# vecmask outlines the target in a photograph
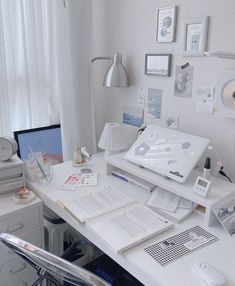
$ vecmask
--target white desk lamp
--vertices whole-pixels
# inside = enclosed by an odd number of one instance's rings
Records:
[[[116,53],[112,56],[114,57],[96,57],[92,59],[92,63],[97,60],[112,60],[112,64],[109,67],[105,75],[103,86],[108,87],[128,87],[129,85],[128,77],[127,72],[125,68],[122,64],[122,57],[120,53]]]
[[[119,123],[111,122],[105,124],[103,131],[98,144],[98,147],[105,150],[105,156],[109,156],[117,153],[121,151],[127,147],[127,145],[125,141],[123,132],[122,127]]]

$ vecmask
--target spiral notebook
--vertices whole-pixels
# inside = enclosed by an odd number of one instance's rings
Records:
[[[77,199],[73,200],[69,199],[64,199],[57,202],[58,204],[68,212],[77,220],[82,223],[84,223],[91,219],[120,208],[134,203],[135,201],[131,199],[123,193],[117,190],[116,190],[109,186],[108,186],[103,189],[93,193],[83,194],[79,195]]]
[[[95,193],[89,194],[74,201],[64,200],[60,203],[75,218],[82,223],[85,223],[94,233],[98,237],[110,246],[116,253],[121,253],[134,246],[168,229],[173,226],[173,224],[153,211],[148,207],[131,199],[121,192],[110,187],[106,187],[106,188]]]

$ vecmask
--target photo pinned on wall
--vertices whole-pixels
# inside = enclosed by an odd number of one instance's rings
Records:
[[[131,106],[123,106],[123,124],[131,125],[136,127],[140,127],[143,125],[144,119],[144,111],[142,108]]]
[[[148,88],[148,94],[147,99],[145,112],[145,116],[148,117],[159,119],[161,118],[162,101],[162,97],[163,91],[160,89]]]
[[[193,77],[194,67],[189,65],[188,63],[182,66],[177,65],[176,67],[175,78],[174,95],[180,97],[191,98],[192,96],[192,91]]]
[[[157,32],[156,41],[164,43],[174,42],[175,40],[176,22],[177,6],[169,6],[171,7],[166,7],[158,9],[157,18]]]
[[[213,114],[214,110],[214,87],[212,86],[201,86],[196,89],[196,96],[197,100],[196,107],[196,111],[198,112],[210,114]]]
[[[199,18],[194,18],[186,19],[184,22],[184,44],[183,51],[182,55],[185,56],[191,57],[192,56],[204,56],[205,54],[207,42],[208,22],[208,17],[201,17]]]

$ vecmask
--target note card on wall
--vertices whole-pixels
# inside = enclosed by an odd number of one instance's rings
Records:
[[[144,113],[142,108],[131,106],[123,106],[123,123],[126,124],[138,127],[141,127],[143,123],[144,119]]]
[[[149,117],[160,119],[161,118],[162,100],[162,95],[163,91],[160,89],[149,88],[148,91],[148,93],[146,105],[146,116]]]

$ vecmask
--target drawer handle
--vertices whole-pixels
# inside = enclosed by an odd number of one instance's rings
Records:
[[[16,232],[17,231],[23,228],[24,228],[24,224],[22,223],[18,223],[20,224],[12,226],[8,228],[7,227],[7,232],[10,233]]]
[[[10,269],[9,272],[14,275],[15,274],[21,271],[26,268],[26,263],[21,263],[23,264],[18,265],[15,267]]]

